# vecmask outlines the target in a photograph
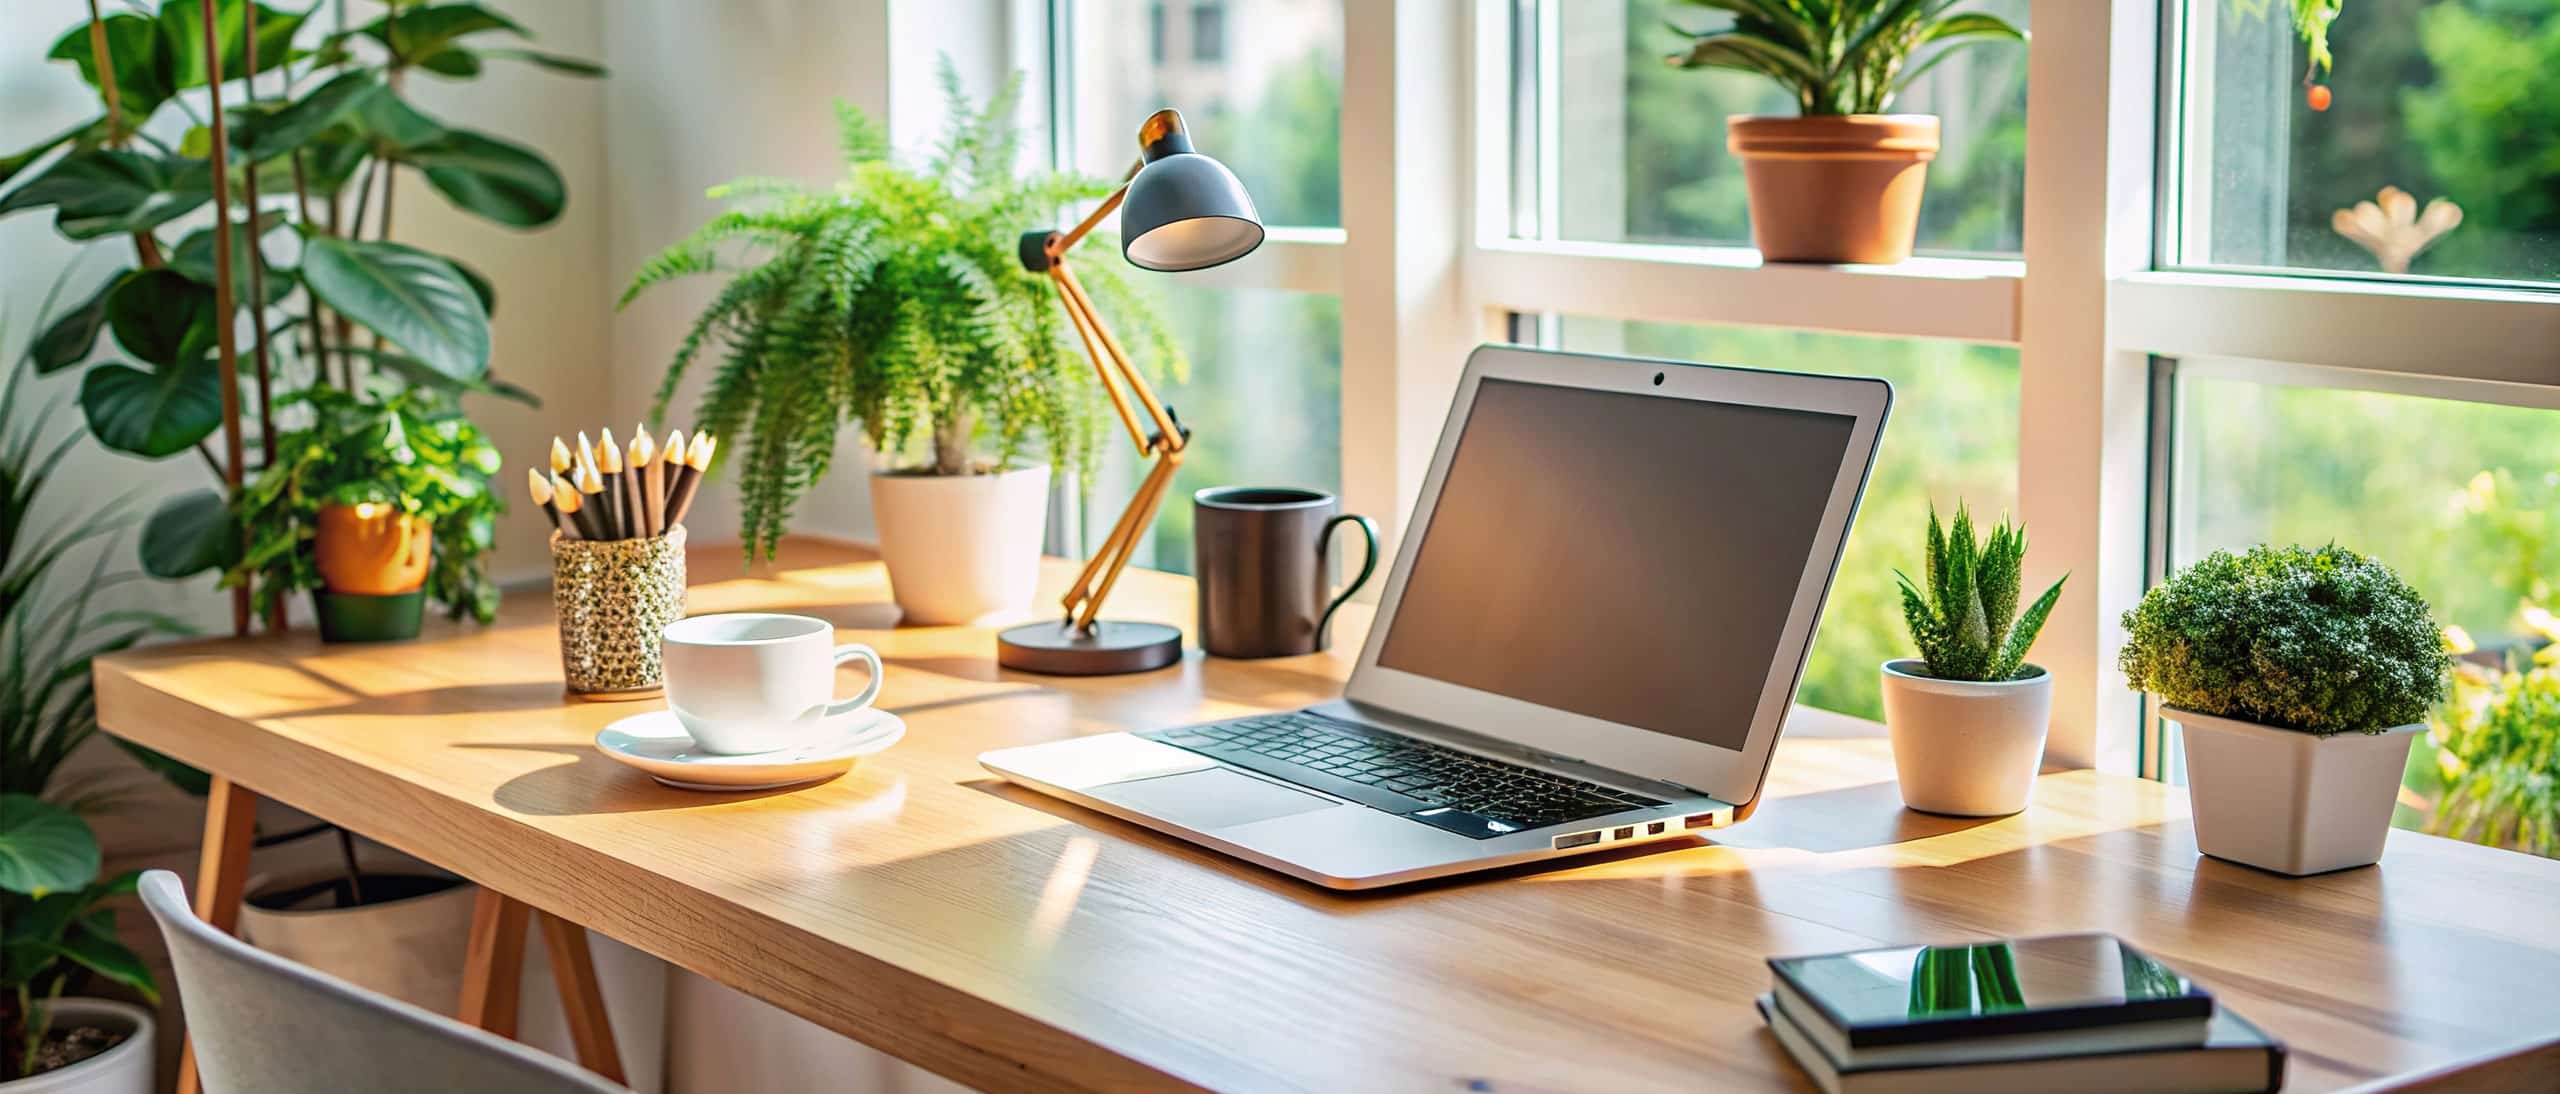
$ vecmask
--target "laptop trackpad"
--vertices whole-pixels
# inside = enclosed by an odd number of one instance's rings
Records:
[[[1217,829],[1333,807],[1335,801],[1222,768],[1109,784],[1087,792],[1197,830]]]

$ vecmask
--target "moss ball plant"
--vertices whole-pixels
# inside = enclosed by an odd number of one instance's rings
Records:
[[[2384,564],[2334,545],[2316,549],[2260,546],[2240,555],[2218,551],[2156,586],[2121,620],[2129,636],[2119,661],[2131,687],[2156,693],[2168,706],[2324,736],[2344,732],[2372,733],[2420,721],[2442,694],[2449,659],[2425,600]]]

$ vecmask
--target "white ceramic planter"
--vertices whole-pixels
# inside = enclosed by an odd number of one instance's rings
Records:
[[[62,1069],[0,1083],[0,1094],[154,1094],[154,1025],[151,1014],[141,1007],[117,1001],[72,996],[50,1003],[56,1025],[96,1025],[129,1030],[128,1037],[108,1051]]]
[[[2274,872],[2299,876],[2370,865],[2381,858],[2410,748],[2422,725],[2413,723],[2373,734],[2343,733],[2325,737],[2171,707],[2161,715],[2182,728],[2196,842],[2203,854]]]
[[[870,481],[872,507],[892,591],[907,623],[957,625],[996,615],[1026,613],[1035,592],[1050,484],[1050,468],[1041,466],[985,475],[947,476],[874,472]]]
[[[1917,659],[1897,659],[1882,666],[1882,696],[1900,790],[1906,806],[1915,810],[1961,816],[1997,816],[2017,813],[2026,807],[2044,752],[2051,704],[2051,675],[2036,665],[2022,667],[2033,674],[2023,679],[1985,682],[1949,680],[1926,675],[1925,664]]]

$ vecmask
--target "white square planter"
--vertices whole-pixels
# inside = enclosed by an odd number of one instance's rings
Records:
[[[2326,737],[2167,707],[2161,716],[2182,726],[2197,845],[2207,855],[2279,873],[2299,876],[2370,865],[2381,858],[2409,750],[2420,723],[2395,727],[2376,734],[2342,733]]]

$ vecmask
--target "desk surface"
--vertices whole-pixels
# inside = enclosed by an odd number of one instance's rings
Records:
[[[891,667],[881,703],[909,720],[910,737],[840,780],[796,792],[709,795],[666,789],[592,751],[588,741],[607,722],[654,706],[564,701],[546,597],[517,593],[491,629],[441,625],[408,645],[323,647],[309,634],[164,647],[102,659],[96,672],[106,728],[420,856],[949,1076],[996,1089],[1129,1088],[1489,1090],[1786,1089],[1803,1085],[1751,1009],[1770,954],[2096,929],[2116,931],[2192,974],[2292,1046],[2291,1089],[2325,1089],[2475,1055],[2560,1029],[2560,863],[2395,831],[2383,866],[2296,881],[2196,857],[2180,791],[2129,777],[2075,771],[2042,776],[2029,812],[1993,822],[1928,817],[1900,810],[1885,741],[1817,736],[1832,719],[1807,711],[1777,751],[1768,805],[1713,844],[1373,894],[1329,893],[998,782],[973,761],[990,748],[1300,705],[1332,694],[1367,621],[1347,608],[1337,653],[1256,663],[1202,660],[1141,677],[1063,680],[999,672],[985,629],[896,627],[881,567],[850,548],[794,541],[779,572],[743,579],[734,547],[696,551],[693,613],[767,608],[816,614],[881,649]],[[1189,625],[1188,582],[1132,571],[1112,614]]]

